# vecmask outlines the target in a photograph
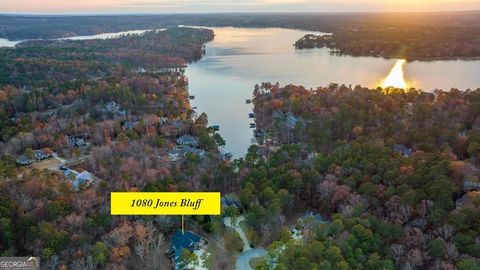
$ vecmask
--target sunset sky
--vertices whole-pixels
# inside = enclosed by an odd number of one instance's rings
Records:
[[[72,13],[166,13],[207,12],[248,12],[253,11],[257,12],[312,11],[332,11],[336,12],[343,11],[439,11],[462,10],[480,10],[480,0],[208,0],[204,1],[194,0],[72,0],[0,0],[0,13],[38,13],[49,14]]]

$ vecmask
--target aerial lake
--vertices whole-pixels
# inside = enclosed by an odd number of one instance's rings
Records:
[[[296,50],[293,43],[307,33],[322,34],[308,31],[273,28],[240,28],[224,27],[222,28],[212,28],[215,32],[215,39],[206,45],[206,55],[199,61],[188,66],[186,73],[189,80],[189,92],[196,97],[191,102],[199,114],[203,112],[207,113],[210,125],[220,125],[220,133],[227,143],[223,151],[237,157],[242,157],[253,142],[253,130],[249,125],[255,121],[247,116],[253,111],[252,104],[246,104],[246,99],[251,99],[255,84],[266,82],[303,85],[310,88],[327,85],[333,83],[373,87],[382,86],[413,87],[427,91],[455,88],[462,90],[480,88],[480,60],[456,60],[407,63],[400,59],[386,59],[374,57],[359,57],[332,55],[328,49],[314,49]],[[105,39],[118,37],[127,34],[141,34],[149,30],[138,30],[122,32],[64,38],[70,40]],[[11,41],[0,38],[0,47],[13,47],[21,41]]]
[[[232,153],[236,157],[243,156],[252,142],[253,132],[249,125],[254,120],[248,118],[248,114],[253,111],[252,105],[246,104],[246,99],[250,99],[255,85],[264,82],[287,84],[297,84],[309,87],[325,86],[331,83],[358,85],[373,87],[391,84],[397,86],[405,85],[429,91],[439,88],[448,90],[453,87],[463,90],[480,88],[480,61],[469,61],[459,60],[405,63],[401,60],[372,57],[356,57],[332,55],[328,49],[316,49],[296,50],[292,44],[304,35],[315,32],[297,30],[270,28],[263,29],[241,28],[212,28],[215,32],[215,39],[206,45],[206,55],[199,61],[188,66],[186,73],[189,80],[189,92],[196,97],[192,102],[192,106],[198,107],[197,113],[206,112],[209,118],[209,125],[220,125],[220,133],[227,143],[223,151]]]

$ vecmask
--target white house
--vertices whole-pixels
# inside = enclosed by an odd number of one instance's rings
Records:
[[[85,184],[89,185],[93,182],[93,178],[91,174],[87,171],[79,172],[75,170],[70,169],[66,169],[64,173],[64,174],[67,178],[71,180],[72,185],[75,190],[78,191],[80,187],[80,185]]]

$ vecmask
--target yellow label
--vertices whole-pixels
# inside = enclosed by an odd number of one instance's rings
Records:
[[[220,215],[220,192],[111,192],[111,215]]]

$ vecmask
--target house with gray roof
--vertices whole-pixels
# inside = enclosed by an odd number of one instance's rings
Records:
[[[109,113],[120,115],[126,115],[126,110],[122,109],[120,105],[114,101],[109,101],[105,106],[105,111]]]
[[[240,214],[242,212],[242,208],[241,204],[238,199],[234,194],[228,194],[226,195],[221,197],[221,204],[222,208],[230,207],[230,206],[234,207],[239,210]]]
[[[183,135],[176,139],[176,141],[178,145],[189,146],[198,146],[199,142],[199,139],[190,135]]]
[[[19,156],[16,160],[17,164],[21,166],[27,166],[33,163],[33,160],[29,158],[25,155],[23,155]]]
[[[183,250],[187,250],[193,252],[198,249],[199,249],[202,242],[202,238],[190,231],[186,231],[182,233],[182,230],[177,230],[173,236],[171,242],[170,250],[169,251],[169,255],[172,259],[173,269],[178,270],[183,270],[183,268],[180,261]]]
[[[69,146],[73,146],[80,147],[87,145],[86,144],[85,138],[81,136],[69,136],[68,138],[68,142]]]
[[[52,153],[49,153],[42,149],[38,149],[40,150],[34,150],[34,155],[37,160],[42,160],[52,157]]]
[[[405,157],[410,157],[412,154],[412,150],[406,147],[405,145],[401,144],[394,144],[393,148],[395,152],[399,153],[400,154]]]
[[[77,191],[79,190],[81,185],[91,185],[93,182],[93,176],[87,171],[78,172],[78,171],[72,169],[66,168],[64,172],[65,177],[69,180],[70,180],[73,188]]]

